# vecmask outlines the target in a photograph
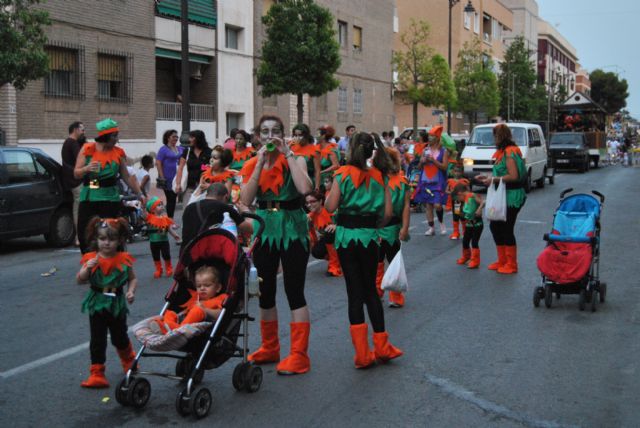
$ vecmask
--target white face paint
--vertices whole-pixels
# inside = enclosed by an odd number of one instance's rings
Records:
[[[281,126],[278,121],[272,120],[265,120],[260,126],[260,139],[263,145],[265,145],[274,138],[283,139],[283,130]],[[279,143],[274,143],[277,145]]]

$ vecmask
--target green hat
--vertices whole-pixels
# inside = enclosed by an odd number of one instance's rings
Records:
[[[114,121],[114,120],[110,118],[106,118],[98,122],[96,126],[98,132],[98,136],[108,135],[107,134],[119,132],[118,123]]]
[[[147,212],[152,213],[158,205],[162,203],[161,199],[155,196],[148,200],[146,204],[146,208]]]

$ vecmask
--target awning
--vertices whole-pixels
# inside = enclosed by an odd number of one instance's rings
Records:
[[[181,52],[162,48],[155,47],[155,56],[165,58],[173,59],[177,60],[181,60]],[[189,61],[191,62],[205,64],[210,64],[211,60],[211,57],[204,55],[189,53]]]
[[[188,0],[188,17],[189,21],[211,26],[215,27],[216,23],[216,16],[215,1],[211,0]],[[180,19],[181,17],[181,0],[157,0],[156,5],[158,14]]]

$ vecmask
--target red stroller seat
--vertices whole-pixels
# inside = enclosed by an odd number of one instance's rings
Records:
[[[577,282],[586,276],[590,269],[592,258],[592,247],[590,243],[555,242],[547,247],[539,254],[537,261],[537,265],[541,273],[550,280],[558,284],[568,284]]]

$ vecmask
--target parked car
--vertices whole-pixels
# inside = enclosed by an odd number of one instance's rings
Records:
[[[49,244],[58,247],[70,245],[75,240],[75,231],[72,214],[72,194],[63,190],[61,176],[61,165],[39,149],[19,147],[0,147],[0,240],[4,240],[43,234]]]
[[[589,145],[584,133],[580,132],[558,132],[551,135],[550,139],[549,152],[550,160],[552,167],[557,169],[562,168],[575,168],[582,173],[588,171],[590,166],[590,160]]]
[[[524,183],[524,187],[527,194],[531,189],[534,181],[539,188],[544,187],[548,169],[547,148],[544,136],[541,128],[538,124],[522,123],[507,123],[512,133],[515,142],[519,147],[522,153],[526,168],[528,173]],[[493,166],[493,161],[492,157],[496,149],[493,136],[493,128],[496,124],[479,125],[475,127],[462,153],[462,157],[464,168],[464,175],[472,180],[477,175],[490,173]]]

